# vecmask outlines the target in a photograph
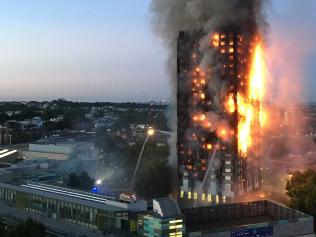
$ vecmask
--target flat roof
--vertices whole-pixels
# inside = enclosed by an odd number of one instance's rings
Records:
[[[105,211],[110,212],[116,212],[129,211],[128,204],[118,202],[120,201],[109,200],[104,197],[102,199],[101,195],[94,195],[91,193],[78,191],[69,189],[67,191],[63,188],[54,187],[56,188],[50,188],[49,185],[33,185],[27,184],[19,186],[5,183],[0,183],[0,187],[1,187],[17,191],[41,196],[58,200],[72,203],[91,207]]]
[[[4,158],[10,155],[17,153],[17,150],[13,150],[4,149],[0,150],[0,159]]]
[[[282,204],[269,200],[261,200],[259,201],[224,204],[213,206],[200,207],[196,208],[183,209],[182,212],[185,217],[186,223],[186,228],[188,232],[202,231],[211,232],[223,231],[237,229],[241,227],[261,224],[274,223],[281,221],[296,222],[302,220],[313,219],[311,216],[296,210],[290,208]]]

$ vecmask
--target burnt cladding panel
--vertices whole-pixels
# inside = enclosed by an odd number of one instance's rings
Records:
[[[187,76],[187,72],[190,67],[190,60],[187,59],[190,58],[190,53],[191,43],[190,38],[188,34],[184,32],[180,32],[178,37],[177,54],[177,121],[177,141],[178,163],[178,168],[183,164],[186,157],[186,149],[185,145],[187,144],[186,137],[186,132],[190,125],[190,119],[189,108],[190,97],[188,80]],[[182,179],[180,177],[180,185]],[[178,176],[181,176],[180,171]]]
[[[180,32],[178,37],[177,60],[177,108],[178,122],[177,139],[178,161],[178,166],[187,171],[189,175],[189,180],[190,184],[194,184],[194,179],[198,179],[202,180],[204,176],[201,172],[201,165],[200,158],[204,155],[205,157],[205,152],[201,150],[201,143],[206,142],[201,140],[201,136],[196,135],[196,140],[192,139],[193,134],[201,134],[206,133],[192,123],[192,117],[195,111],[204,111],[206,106],[199,104],[195,104],[194,101],[192,89],[193,78],[197,77],[195,69],[200,62],[198,48],[199,41],[203,35],[201,32],[193,32],[189,33],[185,32]],[[179,180],[181,180],[182,172],[179,172]],[[192,178],[194,174],[196,178]],[[204,172],[206,169],[204,166]]]
[[[244,93],[247,87],[246,78],[248,69],[249,55],[252,39],[248,39],[236,29],[222,29],[219,33],[217,46],[213,48],[215,53],[213,58],[217,65],[209,65],[209,69],[197,70],[201,60],[201,52],[199,52],[199,41],[206,35],[201,32],[180,32],[178,40],[177,51],[177,113],[178,117],[177,142],[179,184],[182,188],[184,181],[188,182],[183,190],[188,193],[188,196],[194,197],[192,192],[196,193],[200,188],[195,186],[202,182],[206,173],[207,168],[207,164],[212,156],[215,146],[218,152],[216,156],[222,165],[215,171],[210,173],[210,178],[205,182],[203,188],[204,198],[212,193],[214,201],[214,196],[224,196],[222,188],[225,186],[225,193],[228,193],[228,197],[233,199],[238,186],[241,179],[247,179],[245,172],[245,161],[238,158],[238,113],[237,109],[232,113],[227,112],[224,104],[227,96],[232,95],[236,105],[238,92]],[[209,112],[216,113],[223,120],[227,121],[230,131],[225,132],[233,132],[232,138],[227,140],[221,139],[216,135],[218,131],[214,131],[209,127],[205,127],[203,120],[199,120],[201,115],[205,115]],[[213,87],[212,80],[221,79],[220,88]],[[204,85],[200,82],[204,79]],[[187,176],[183,177],[184,171]],[[210,37],[210,48],[212,43]],[[219,101],[218,105],[214,101]],[[231,162],[227,166],[227,161]],[[218,193],[213,193],[215,189]],[[216,180],[213,179],[216,174]],[[198,199],[202,196],[199,194]],[[191,135],[196,134],[196,137]]]

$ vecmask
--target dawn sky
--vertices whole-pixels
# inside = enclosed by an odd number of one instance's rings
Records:
[[[113,0],[2,0],[0,4],[0,79],[1,83],[0,92],[0,100],[48,100],[63,97],[70,100],[91,101],[143,101],[168,99],[170,91],[164,67],[164,62],[166,53],[161,41],[151,32],[149,6],[150,0],[123,1]],[[300,60],[294,64],[299,68],[297,72],[301,76],[303,96],[309,100],[316,101],[316,96],[313,91],[316,85],[314,78],[316,71],[315,63],[316,59],[316,24],[316,0],[273,0],[273,5],[270,10],[271,28],[271,43],[280,38],[287,36],[297,42],[304,36],[309,36],[302,51],[296,52]],[[282,53],[288,61],[294,56],[288,53]],[[283,61],[279,66],[284,66]],[[293,47],[292,43],[287,47]]]

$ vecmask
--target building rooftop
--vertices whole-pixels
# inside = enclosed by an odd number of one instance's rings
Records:
[[[182,212],[185,217],[187,231],[190,232],[200,231],[213,232],[238,229],[243,226],[247,226],[260,223],[283,222],[296,222],[312,218],[311,216],[287,207],[281,204],[268,200],[261,201],[240,203],[226,204],[221,205],[186,209],[183,209]]]
[[[153,200],[153,210],[162,217],[169,218],[167,217],[172,217],[176,216],[181,215],[181,212],[179,207],[176,201],[173,200],[168,198],[159,198]]]
[[[18,152],[17,150],[13,150],[3,149],[1,150],[0,151],[0,159],[7,157]]]
[[[31,183],[23,184],[19,186],[10,184],[0,183],[0,187],[2,187],[21,192],[28,193],[41,196],[64,201],[77,204],[88,206],[102,210],[106,211],[115,212],[134,210],[144,211],[147,207],[147,203],[146,205],[141,201],[134,203],[120,203],[117,199],[113,197],[90,193],[77,190],[50,185],[38,183]]]

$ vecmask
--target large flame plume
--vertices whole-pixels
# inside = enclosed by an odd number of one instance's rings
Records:
[[[256,42],[254,49],[253,57],[248,78],[248,86],[246,94],[238,93],[237,101],[238,115],[239,118],[238,123],[238,148],[239,152],[242,157],[246,156],[254,142],[259,139],[260,131],[265,124],[267,118],[267,114],[264,110],[263,105],[265,82],[265,67],[263,51],[263,47],[261,42]]]

